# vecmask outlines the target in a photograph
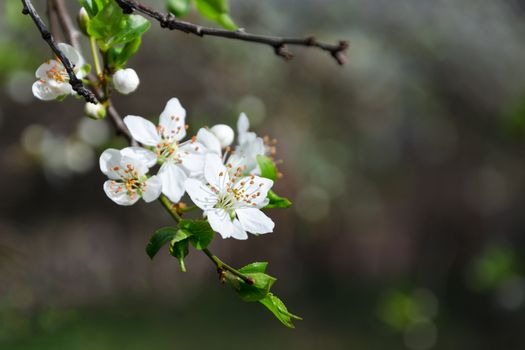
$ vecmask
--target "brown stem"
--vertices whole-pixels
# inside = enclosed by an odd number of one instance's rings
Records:
[[[135,10],[157,20],[163,28],[167,28],[171,30],[178,30],[183,32],[200,36],[213,36],[239,40],[267,45],[272,47],[277,55],[287,60],[293,59],[293,54],[287,50],[287,45],[314,47],[329,53],[339,65],[343,65],[346,61],[345,53],[349,46],[348,41],[340,41],[336,44],[330,44],[318,41],[314,36],[302,38],[267,36],[248,33],[241,29],[234,31],[207,27],[180,20],[170,13],[163,13],[155,10],[135,0],[115,0],[125,13],[131,13]]]

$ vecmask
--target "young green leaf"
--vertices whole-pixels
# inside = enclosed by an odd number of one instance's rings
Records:
[[[261,170],[261,176],[270,179],[274,181],[276,180],[278,171],[272,159],[264,155],[259,154],[261,155],[257,155],[256,159],[259,166]]]
[[[227,271],[224,274],[225,280],[239,295],[242,300],[248,302],[258,301],[266,297],[271,287],[276,282],[276,278],[261,272],[249,273],[242,273],[254,281],[254,284],[248,284],[238,277]]]
[[[239,269],[239,272],[247,274],[250,273],[264,273],[266,270],[268,263],[266,262],[256,262],[249,264]]]
[[[179,230],[178,233],[180,233],[177,239],[179,240],[174,239],[171,241],[169,249],[171,255],[177,258],[179,262],[180,267],[183,272],[186,272],[186,266],[185,268],[184,258],[188,255],[189,251],[188,246],[188,237],[192,234],[190,234],[184,230]]]
[[[268,193],[267,198],[269,199],[269,203],[263,208],[269,208],[267,209],[274,208],[287,208],[291,206],[292,205],[291,201],[286,198],[278,196],[276,193],[271,190]]]
[[[214,237],[215,233],[207,221],[203,220],[195,220],[190,223],[187,228],[192,234],[190,241],[195,248],[199,250],[203,250],[210,244]]]
[[[290,328],[295,328],[292,320],[302,320],[302,318],[290,313],[287,309],[283,302],[277,297],[271,293],[267,293],[269,294],[264,298],[258,301],[262,304],[272,312],[278,320],[286,326]]]
[[[237,29],[237,27],[233,21],[228,14],[229,10],[228,1],[226,0],[196,0],[196,5],[197,9],[201,15],[211,20],[216,22],[225,28],[231,30]]]
[[[152,259],[162,247],[165,244],[172,240],[175,236],[177,232],[177,229],[173,227],[165,227],[158,230],[154,233],[146,247],[146,251],[149,257]]]
[[[107,58],[109,67],[113,70],[117,70],[125,67],[127,62],[138,50],[140,46],[142,41],[140,37],[139,37],[123,45],[114,46],[108,50],[107,54]]]
[[[85,8],[88,14],[91,18],[97,15],[97,13],[110,1],[108,0],[79,0],[81,6]]]
[[[177,17],[182,17],[186,15],[189,11],[191,7],[190,5],[191,5],[192,0],[167,0],[167,10],[171,13]]]
[[[89,35],[97,39],[100,49],[105,52],[115,45],[128,43],[140,37],[148,30],[151,24],[147,19],[139,15],[131,15],[123,14],[122,10],[115,1],[111,1],[104,6],[89,22],[87,30]]]

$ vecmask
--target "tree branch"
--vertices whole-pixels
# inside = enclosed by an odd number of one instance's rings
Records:
[[[62,29],[65,34],[66,40],[75,48],[80,51],[80,43],[79,45],[80,32],[76,28],[67,10],[64,0],[50,0],[54,2],[54,6],[56,10],[58,19],[62,28]]]
[[[131,13],[135,10],[141,13],[157,20],[163,28],[167,28],[171,30],[178,30],[189,34],[193,34],[199,36],[213,36],[226,38],[262,44],[270,46],[274,49],[275,54],[287,60],[293,59],[293,54],[287,50],[287,45],[314,47],[329,53],[335,60],[338,64],[343,65],[346,61],[345,53],[349,46],[348,41],[340,41],[336,44],[331,44],[320,42],[313,36],[302,38],[288,38],[260,35],[248,33],[241,29],[233,31],[202,26],[180,20],[170,13],[161,13],[149,7],[134,0],[115,0],[125,13]]]
[[[69,83],[76,92],[83,97],[87,102],[96,103],[98,102],[94,94],[84,86],[81,80],[77,78],[73,70],[73,66],[69,60],[58,47],[53,37],[33,6],[30,0],[21,0],[23,5],[23,9],[22,13],[26,15],[30,15],[35,24],[39,30],[43,38],[62,63],[68,74],[69,78]]]

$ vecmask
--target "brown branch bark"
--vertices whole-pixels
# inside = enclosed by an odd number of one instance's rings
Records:
[[[179,31],[200,36],[212,36],[232,39],[262,44],[267,45],[273,48],[275,53],[286,60],[293,58],[293,54],[287,49],[287,45],[310,47],[314,47],[329,53],[339,65],[343,65],[346,61],[345,53],[349,46],[348,41],[340,41],[336,44],[330,44],[318,41],[314,36],[302,38],[266,36],[248,33],[241,29],[234,31],[207,27],[180,20],[170,13],[163,13],[155,10],[135,0],[115,0],[125,13],[139,12],[156,20],[160,23],[161,27]]]
[[[70,16],[66,6],[64,0],[51,0],[54,4],[54,6],[57,13],[57,16],[67,41],[74,47],[78,50],[81,48],[79,43],[80,33],[76,28]]]

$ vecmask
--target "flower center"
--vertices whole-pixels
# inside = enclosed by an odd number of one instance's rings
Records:
[[[218,199],[217,203],[215,204],[215,208],[223,209],[227,211],[232,219],[235,215],[234,210],[238,208],[247,206],[254,207],[257,205],[254,200],[261,196],[260,188],[263,186],[263,183],[256,184],[254,175],[241,179],[242,173],[242,169],[239,167],[228,182],[224,184],[222,192],[220,191],[212,186],[211,185],[211,190],[217,195]],[[224,173],[220,171],[219,176],[221,180],[225,181]]]
[[[67,72],[63,66],[61,65],[53,65],[46,73],[47,77],[52,80],[63,83],[66,82],[68,77]]]
[[[156,146],[155,151],[157,155],[160,162],[164,162],[169,160],[173,160],[177,162],[177,163],[181,163],[181,159],[178,156],[178,145],[176,141],[164,140]]]
[[[112,169],[119,174],[122,180],[112,180],[110,189],[117,193],[121,192],[125,190],[128,196],[133,199],[137,194],[142,195],[146,188],[146,177],[140,177],[138,173],[133,165],[128,163],[124,168],[116,166]]]

